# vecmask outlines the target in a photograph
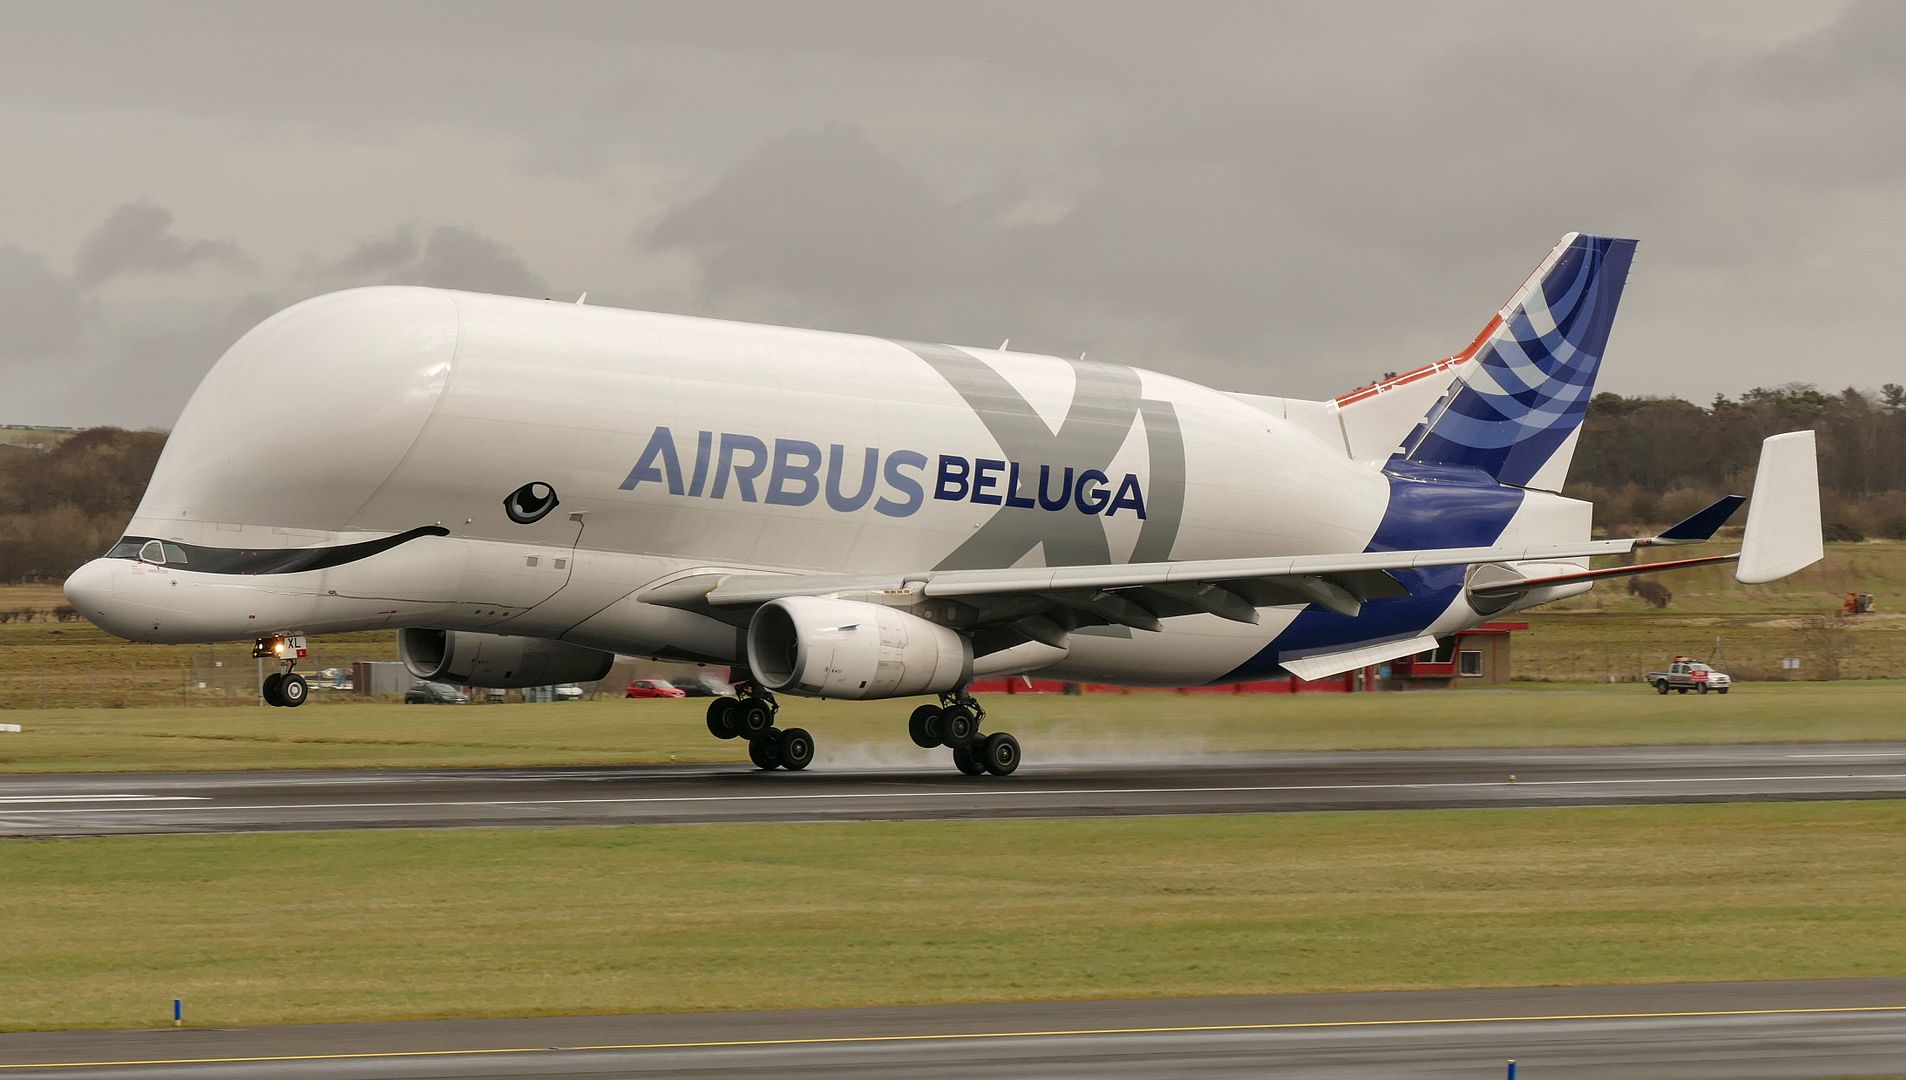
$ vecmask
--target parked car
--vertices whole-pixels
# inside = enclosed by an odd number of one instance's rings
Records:
[[[711,672],[699,671],[674,684],[689,697],[702,697],[727,696],[733,694],[733,686]]]
[[[561,684],[554,687],[553,692],[553,699],[559,701],[568,701],[581,700],[586,694],[580,686],[573,684]]]
[[[683,690],[664,679],[637,679],[629,682],[624,698],[682,698],[687,696]]]
[[[432,682],[416,682],[404,694],[404,704],[467,704],[471,698],[460,690],[447,684]]]

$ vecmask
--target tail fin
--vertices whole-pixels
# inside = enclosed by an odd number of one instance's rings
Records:
[[[1463,363],[1448,390],[1401,445],[1391,464],[1445,465],[1478,468],[1502,484],[1559,491],[1566,474],[1634,252],[1636,241],[1569,233],[1557,245],[1480,336],[1474,363]]]

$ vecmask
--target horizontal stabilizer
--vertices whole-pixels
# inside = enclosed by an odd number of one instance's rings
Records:
[[[1279,664],[1305,681],[1314,681],[1356,669],[1435,649],[1438,643],[1432,635],[1377,643],[1337,651],[1300,656],[1288,654],[1279,657]]]
[[[1471,584],[1468,591],[1471,597],[1516,596],[1538,588],[1546,588],[1609,578],[1641,575],[1738,560],[1739,552],[1722,555],[1676,560],[1653,562],[1535,577],[1515,578],[1495,582]]]
[[[1778,580],[1824,558],[1815,437],[1811,430],[1774,435],[1763,442],[1736,579],[1743,583],[1756,584]]]
[[[1745,496],[1727,495],[1704,509],[1665,530],[1653,538],[1654,544],[1690,544],[1706,542],[1747,501]]]

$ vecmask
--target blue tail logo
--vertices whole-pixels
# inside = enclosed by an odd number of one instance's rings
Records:
[[[1560,488],[1573,447],[1572,439],[1585,414],[1634,252],[1634,241],[1573,233],[1563,239],[1494,321],[1473,361],[1463,365],[1447,393],[1406,440],[1391,462],[1469,467],[1482,470],[1501,484]]]

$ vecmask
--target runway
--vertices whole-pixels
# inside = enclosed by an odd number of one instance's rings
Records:
[[[10,1080],[169,1080],[180,1077],[349,1078],[588,1076],[698,1077],[723,1076],[823,1077],[845,1072],[892,1077],[1101,1077],[1472,1078],[1502,1076],[1511,1057],[1528,1079],[1649,1078],[1656,1080],[1741,1080],[1896,1075],[1906,1061],[1906,978],[1827,981],[1508,989],[712,1014],[538,1018],[442,1022],[0,1035],[0,1075]]]
[[[1480,807],[1570,806],[1649,803],[1906,797],[1906,743],[1300,753],[1212,756],[1171,763],[1085,762],[1028,766],[1010,778],[963,777],[946,766],[835,770],[821,763],[805,773],[757,772],[744,765],[364,771],[30,775],[0,777],[0,837],[392,828],[1065,817]]]

